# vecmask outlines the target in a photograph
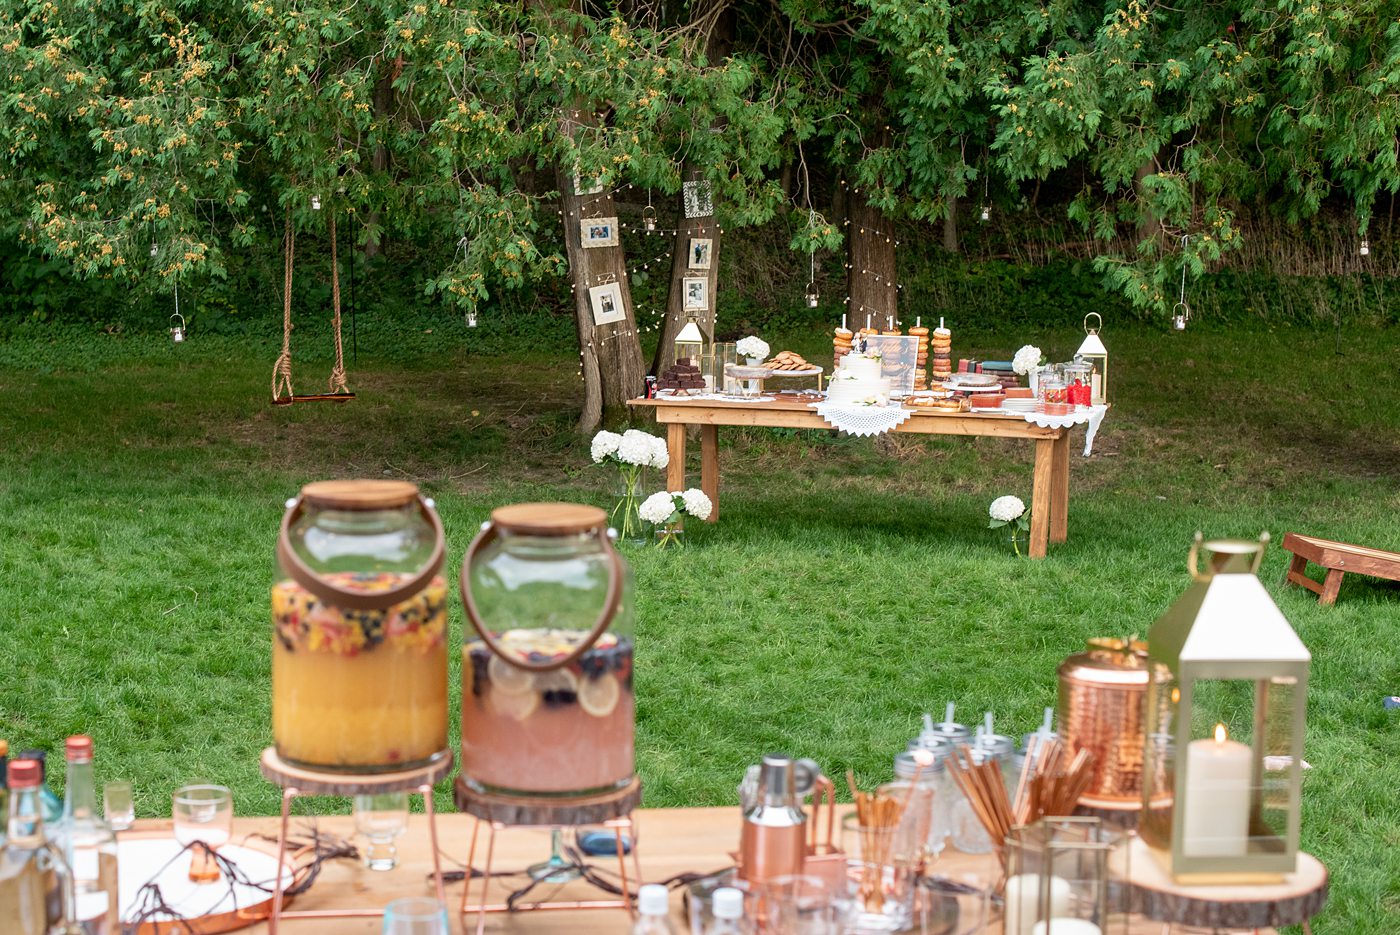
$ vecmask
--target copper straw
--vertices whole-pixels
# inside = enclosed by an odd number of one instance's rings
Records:
[[[1025,759],[1013,798],[1009,798],[998,763],[990,759],[978,764],[970,747],[964,743],[947,761],[950,774],[999,850],[1012,827],[1029,824],[1043,816],[1073,815],[1079,799],[1087,790],[1092,779],[1093,755],[1087,750],[1079,750],[1066,765],[1066,751],[1061,741],[1035,736],[1029,741]]]

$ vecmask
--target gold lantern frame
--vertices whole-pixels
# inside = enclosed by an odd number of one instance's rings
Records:
[[[705,347],[705,337],[695,318],[692,314],[674,340],[674,356],[677,363],[687,362],[698,367],[703,359]]]
[[[1074,355],[1083,359],[1094,366],[1094,373],[1092,379],[1092,405],[1103,405],[1107,403],[1109,382],[1108,365],[1108,352],[1099,334],[1102,328],[1102,319],[1098,312],[1090,312],[1084,318],[1083,322],[1086,333],[1086,337]],[[1097,325],[1091,326],[1088,321],[1091,317],[1097,320]]]
[[[1311,655],[1256,576],[1269,540],[1267,532],[1258,541],[1224,540],[1204,542],[1197,532],[1187,563],[1194,583],[1152,626],[1149,637],[1149,666],[1155,677],[1149,681],[1146,712],[1141,835],[1170,873],[1182,884],[1228,884],[1276,882],[1296,869],[1301,813],[1301,769]],[[1226,808],[1226,823],[1204,823],[1212,832],[1192,838],[1187,815],[1199,811],[1191,825],[1200,829],[1200,817],[1240,793],[1237,783],[1218,779],[1218,767],[1209,763],[1212,750],[1226,754],[1222,718],[1217,725],[1212,748],[1207,727],[1193,731],[1203,712],[1214,722],[1232,705],[1227,682],[1253,682],[1252,723],[1247,743],[1233,740],[1248,751],[1247,808],[1241,853],[1228,853],[1235,845],[1223,827],[1240,816]],[[1199,777],[1193,790],[1193,742],[1201,743]],[[1197,565],[1202,547],[1214,555],[1205,573]],[[1243,698],[1235,697],[1232,706],[1244,708]],[[1200,710],[1215,700],[1214,711]]]

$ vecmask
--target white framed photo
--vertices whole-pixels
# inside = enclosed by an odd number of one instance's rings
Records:
[[[687,311],[705,311],[709,309],[709,282],[707,277],[683,277],[683,309]]]
[[[712,216],[713,212],[712,185],[708,180],[683,181],[683,204],[685,217],[689,219]]]
[[[580,219],[580,230],[581,244],[585,248],[618,246],[618,219],[614,217],[600,217]]]
[[[623,321],[626,317],[619,283],[611,282],[589,288],[590,304],[594,321],[596,326]]]
[[[711,269],[712,238],[691,238],[689,242],[688,259],[688,268],[696,270],[707,270]]]

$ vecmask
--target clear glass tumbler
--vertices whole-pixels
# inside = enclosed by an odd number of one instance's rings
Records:
[[[375,794],[359,795],[354,796],[353,812],[356,830],[366,841],[363,856],[366,868],[373,871],[386,871],[394,869],[398,864],[398,859],[395,839],[406,831],[408,819],[408,795],[405,791]]]
[[[119,780],[106,783],[103,788],[104,810],[104,817],[114,830],[119,831],[129,829],[134,822],[133,785],[130,781]]]
[[[847,874],[853,897],[852,930],[864,933],[894,932],[906,930],[912,923],[916,875],[916,855],[910,852],[911,837],[902,833],[899,826],[862,826],[857,815],[849,814],[842,821],[843,850],[847,857]]]
[[[446,906],[436,899],[425,897],[409,897],[395,900],[386,906],[383,917],[382,935],[449,935],[450,931]]]
[[[231,789],[216,785],[189,785],[177,789],[172,796],[172,812],[174,836],[178,843],[187,846],[197,843],[203,843],[207,848],[193,848],[189,876],[192,881],[202,883],[214,882],[220,879],[221,873],[209,853],[227,843],[231,836],[233,809]]]

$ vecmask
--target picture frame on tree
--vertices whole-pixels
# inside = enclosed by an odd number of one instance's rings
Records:
[[[688,259],[688,268],[694,270],[711,270],[712,238],[691,238],[689,242]]]
[[[580,233],[581,245],[585,248],[610,247],[618,245],[618,217],[598,217],[596,218],[584,218],[580,220]]]
[[[586,196],[603,193],[605,185],[602,176],[597,176],[584,180],[577,168],[573,176],[573,189],[577,196]]]
[[[590,304],[595,326],[599,326],[625,320],[626,315],[619,283],[614,281],[591,287],[589,291]]]
[[[713,216],[713,200],[711,183],[707,180],[694,180],[683,182],[683,201],[684,215],[688,219]]]
[[[709,307],[709,282],[707,277],[684,277],[682,286],[683,306],[684,311],[707,311]]]

